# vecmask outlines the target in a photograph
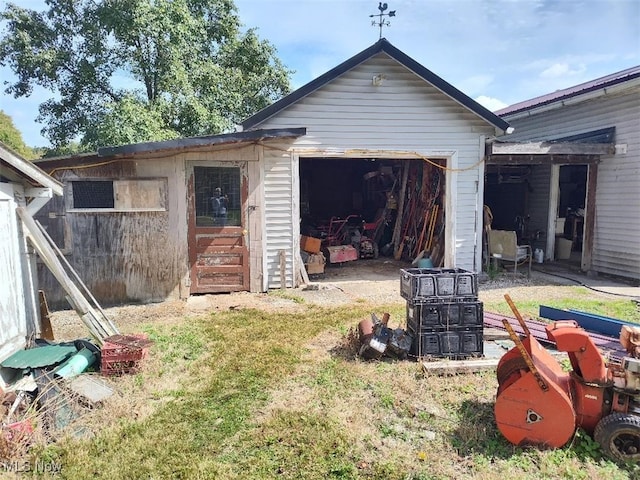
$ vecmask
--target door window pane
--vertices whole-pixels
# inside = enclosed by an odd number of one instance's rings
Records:
[[[196,226],[241,226],[241,200],[240,167],[194,167]]]

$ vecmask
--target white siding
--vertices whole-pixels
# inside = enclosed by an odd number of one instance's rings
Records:
[[[4,359],[17,350],[25,346],[27,333],[27,322],[25,306],[26,298],[30,293],[24,291],[24,287],[20,251],[20,233],[15,210],[16,206],[14,199],[12,184],[0,183],[0,322],[0,361]]]
[[[394,151],[406,158],[411,152],[447,159],[450,167],[456,162],[460,172],[448,172],[447,208],[457,207],[455,213],[448,211],[449,217],[455,221],[447,229],[447,243],[450,250],[447,262],[452,266],[475,270],[479,256],[476,247],[481,215],[477,214],[479,169],[478,165],[484,154],[483,137],[494,134],[494,128],[382,52],[371,58],[261,123],[257,128],[307,127],[307,135],[295,141],[293,160],[276,152],[265,152],[265,195],[267,222],[267,271],[270,286],[279,283],[276,252],[281,249],[297,248],[297,238],[291,238],[291,232],[297,233],[299,226],[297,175],[299,156],[335,156],[337,161],[343,161],[341,157],[356,157],[349,149],[356,149],[361,152],[376,151],[378,157],[394,158]],[[372,77],[383,73],[386,78],[381,86],[372,86]]]
[[[281,288],[280,252],[284,251],[286,256],[285,281],[287,287],[293,287],[295,282],[293,253],[298,250],[299,220],[299,210],[293,206],[298,204],[294,200],[299,195],[299,191],[294,191],[294,184],[297,185],[298,170],[292,159],[291,153],[279,151],[278,149],[268,149],[265,154],[264,193],[265,191],[264,205],[266,233],[266,242],[264,260],[264,269],[267,288]]]
[[[513,120],[505,117],[516,129],[509,141],[550,139],[559,138],[614,126],[616,127],[615,144],[627,144],[627,153],[601,157],[598,171],[592,270],[640,280],[640,88],[636,87],[619,94],[606,96],[527,117]]]

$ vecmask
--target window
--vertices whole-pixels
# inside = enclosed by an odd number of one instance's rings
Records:
[[[196,212],[196,226],[241,226],[241,200],[240,167],[194,167],[195,208]]]
[[[69,206],[71,210],[99,210],[122,211],[166,211],[167,179],[123,179],[121,180],[93,180],[71,181],[72,200]]]
[[[114,200],[113,181],[76,181],[72,183],[73,193],[73,208],[78,209],[107,208],[111,209],[114,208]]]

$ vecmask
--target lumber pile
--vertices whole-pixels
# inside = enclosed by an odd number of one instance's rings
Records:
[[[423,161],[405,161],[403,165],[401,175],[398,208],[392,238],[394,258],[413,261],[422,258],[430,257],[434,267],[442,266],[444,258],[444,211],[443,207],[444,173],[441,169],[430,163]]]

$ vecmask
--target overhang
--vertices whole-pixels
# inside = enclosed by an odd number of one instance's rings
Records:
[[[31,184],[40,186],[51,189],[53,193],[60,196],[63,195],[63,185],[33,163],[23,158],[0,142],[0,176],[10,179],[24,178]]]

